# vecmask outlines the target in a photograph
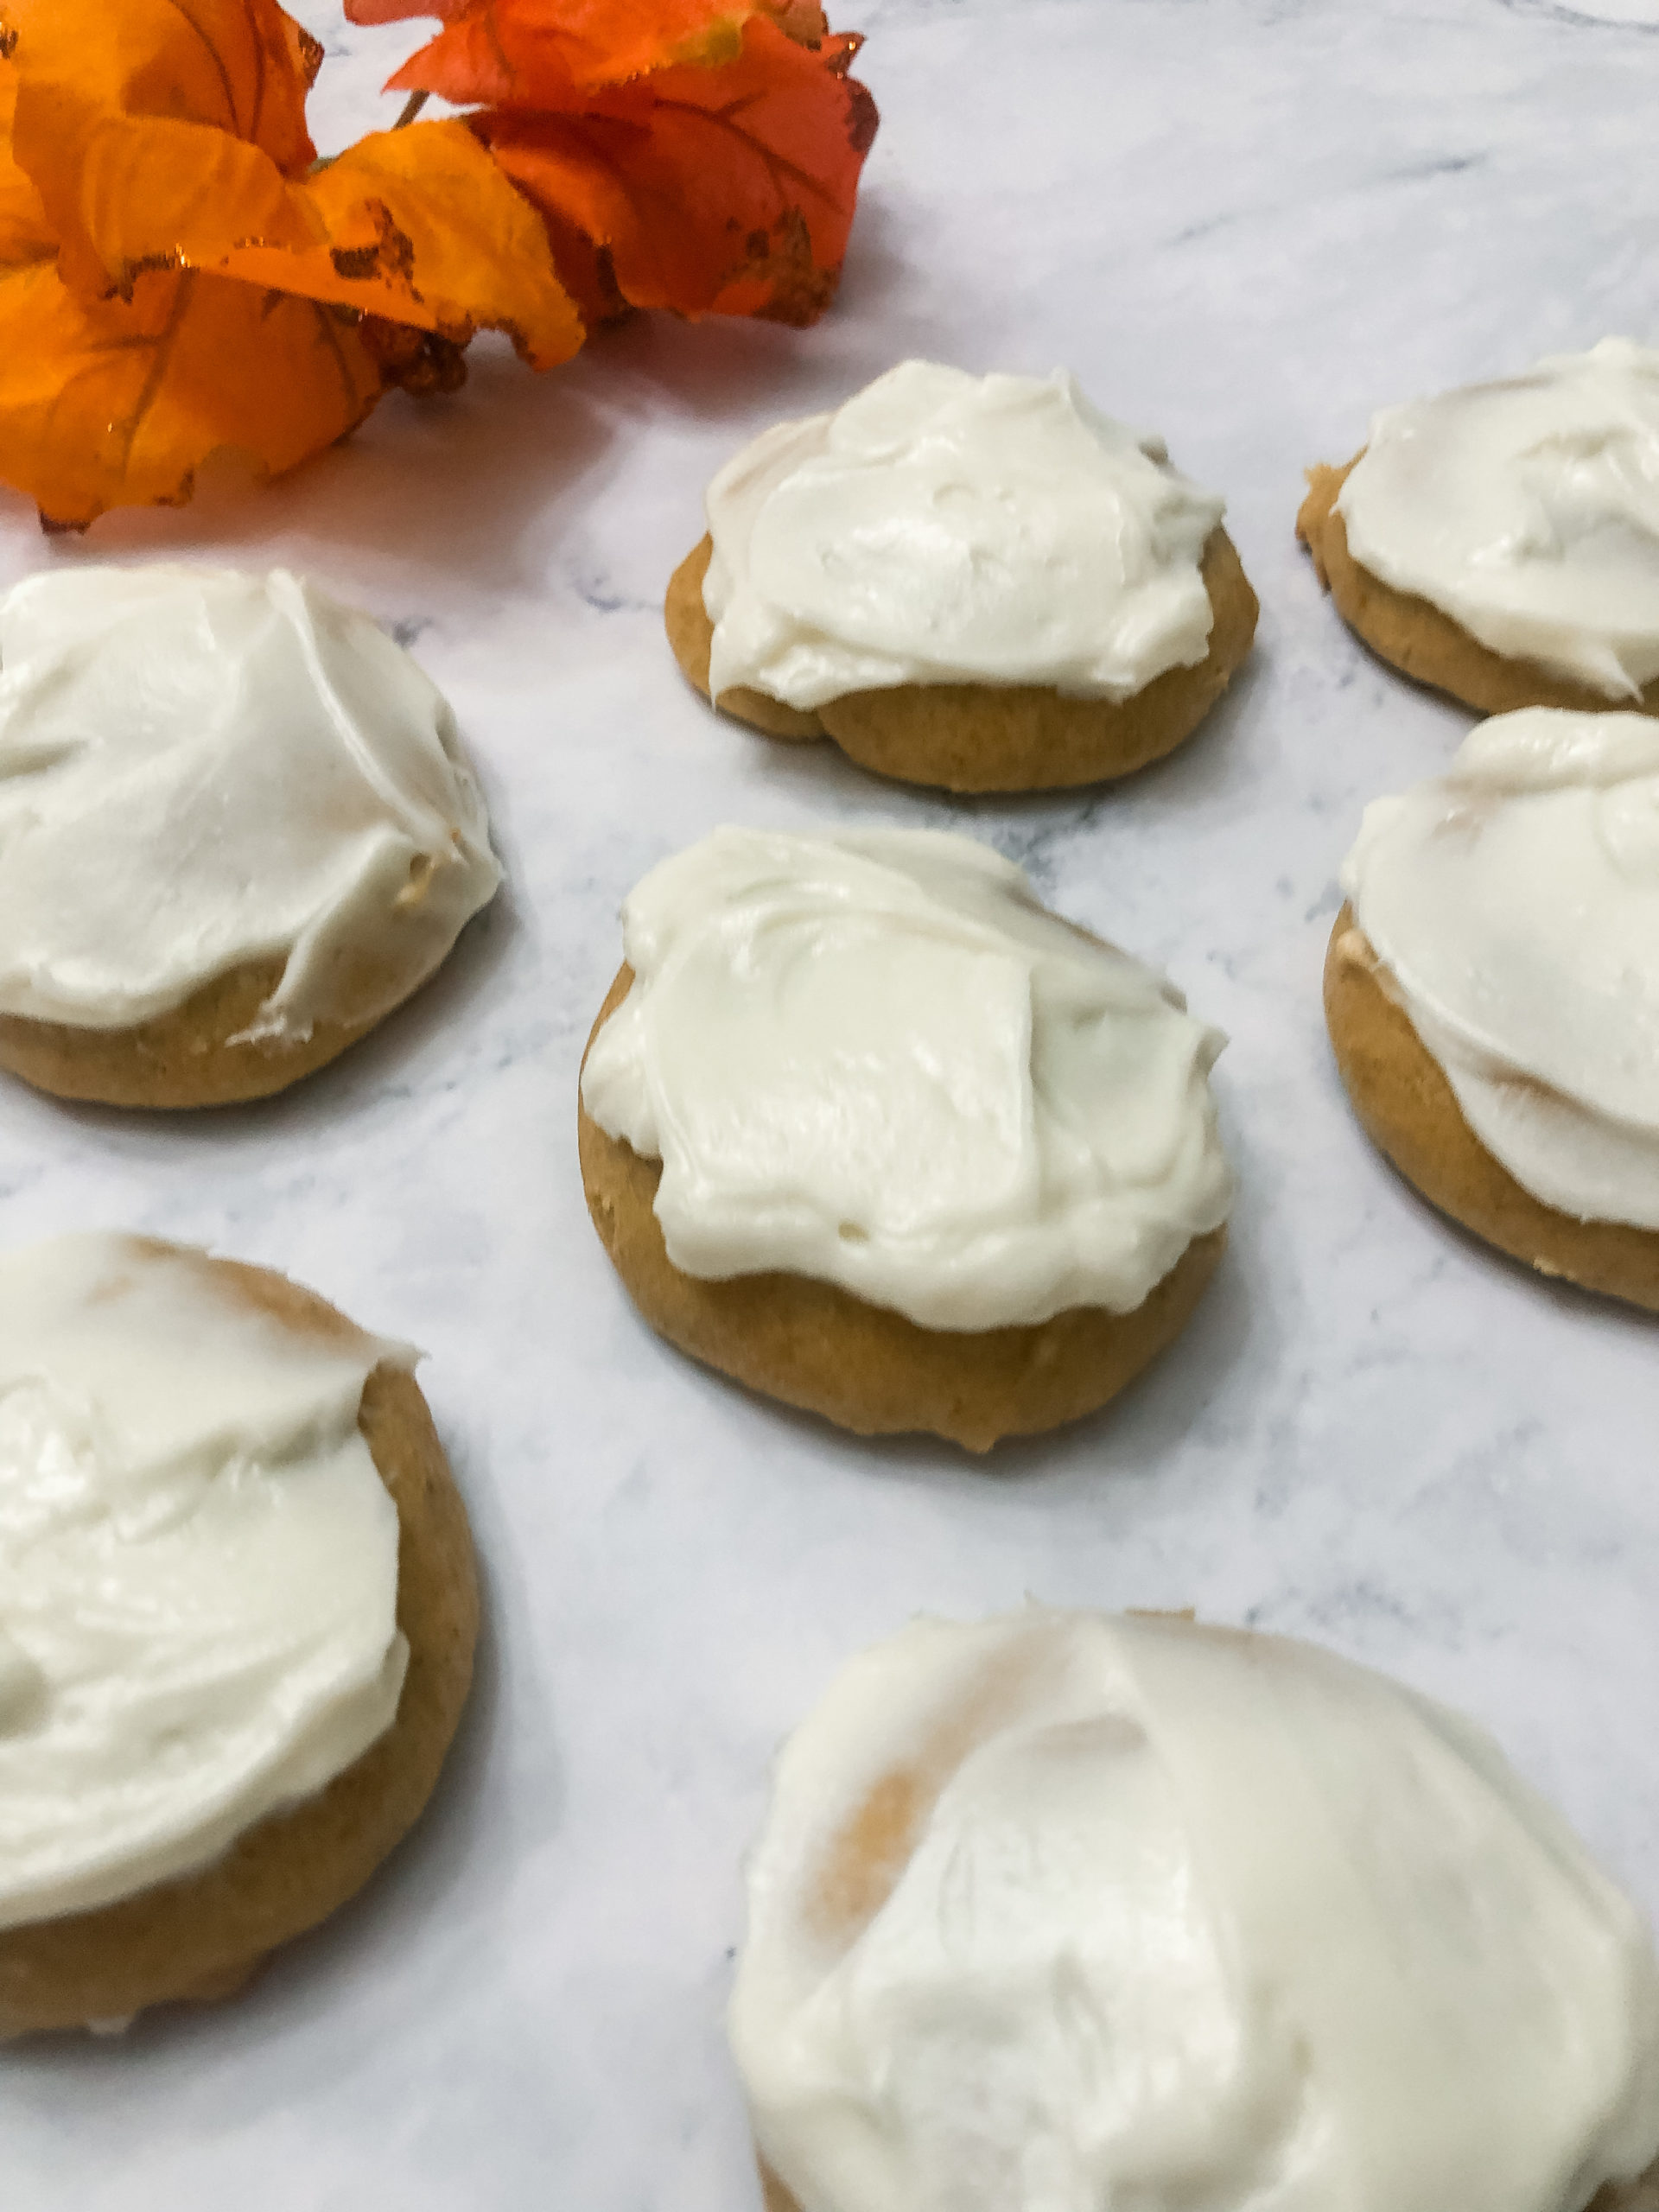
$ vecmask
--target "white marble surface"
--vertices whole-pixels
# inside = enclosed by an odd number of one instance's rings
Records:
[[[972,1613],[1020,1600],[1179,1606],[1318,1637],[1474,1711],[1659,1910],[1659,1374],[1652,1323],[1529,1278],[1432,1217],[1372,1154],[1346,1112],[1323,1035],[1318,982],[1339,862],[1366,797],[1435,768],[1469,718],[1403,686],[1349,641],[1291,537],[1303,465],[1353,451],[1373,405],[1620,332],[1659,329],[1659,0],[864,0],[865,76],[884,111],[839,309],[816,332],[637,321],[540,381],[485,348],[457,401],[388,404],[359,437],[270,493],[101,523],[82,543],[43,542],[21,501],[0,494],[0,582],[42,563],[168,554],[302,564],[408,635],[458,707],[493,803],[511,887],[423,996],[340,1065],[273,1104],[187,1123],[65,1109],[10,1085],[0,1092],[0,1194],[9,1242],[98,1222],[168,1233],[290,1270],[370,1325],[428,1347],[423,1378],[469,1501],[487,1580],[488,1624],[474,1706],[429,1817],[365,1896],[229,2007],[143,2023],[122,2043],[60,2039],[0,2054],[6,2212],[745,2212],[759,2202],[721,2029],[741,1880],[774,1744],[845,1654],[921,1609]],[[1224,1268],[1185,1338],[1107,1418],[979,1465],[920,1442],[871,1449],[748,1399],[658,1344],[627,1306],[585,1218],[572,1128],[579,1049],[618,959],[617,902],[653,859],[721,820],[800,824],[958,822],[1024,859],[1053,903],[1166,966],[1233,1040],[1217,1077],[1243,1192]],[[950,807],[865,779],[828,749],[785,750],[712,720],[677,677],[658,613],[667,573],[699,533],[702,482],[738,442],[775,416],[828,404],[910,351],[982,368],[1073,365],[1103,405],[1164,430],[1182,465],[1219,486],[1264,609],[1255,658],[1205,732],[1173,760],[1105,796]],[[331,51],[314,111],[325,146],[392,111],[373,91],[419,30],[353,31],[308,0]]]

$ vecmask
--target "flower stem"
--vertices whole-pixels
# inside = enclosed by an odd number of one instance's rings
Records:
[[[413,122],[425,105],[429,96],[426,90],[416,90],[410,94],[392,128],[398,130]]]

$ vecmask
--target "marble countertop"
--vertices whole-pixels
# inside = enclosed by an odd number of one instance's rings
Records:
[[[0,584],[45,563],[174,556],[302,567],[394,626],[454,702],[489,795],[509,887],[420,998],[334,1068],[269,1105],[181,1122],[66,1109],[10,1084],[0,1090],[0,1195],[9,1243],[92,1224],[160,1232],[290,1271],[372,1327],[424,1345],[423,1381],[472,1510],[488,1615],[473,1705],[429,1815],[365,1894],[228,2006],[144,2020],[124,2039],[54,2038],[0,2055],[7,2212],[747,2212],[760,2202],[721,2020],[741,1919],[741,1868],[778,1741],[847,1654],[922,1610],[970,1615],[1020,1601],[1179,1607],[1317,1637],[1474,1713],[1659,1914],[1659,1372],[1652,1321],[1529,1277],[1435,1217],[1375,1156],[1346,1110],[1324,1036],[1319,980],[1340,863],[1366,798],[1435,770],[1471,718],[1396,681],[1347,636],[1291,535],[1305,465],[1351,454],[1374,406],[1659,323],[1659,0],[847,0],[882,117],[838,308],[814,332],[637,319],[541,379],[486,345],[454,400],[387,403],[358,436],[269,493],[104,520],[81,542],[42,539],[22,501],[0,493]],[[581,1046],[619,960],[618,902],[655,859],[721,821],[957,824],[1020,859],[1052,904],[1160,963],[1232,1038],[1217,1078],[1242,1193],[1222,1273],[1179,1344],[1105,1417],[978,1464],[924,1441],[868,1446],[751,1399],[664,1348],[636,1319],[589,1229],[575,1163],[575,1091]],[[781,748],[710,717],[676,674],[658,612],[667,574],[700,533],[702,485],[734,446],[773,418],[830,404],[906,353],[1033,372],[1067,363],[1109,410],[1163,431],[1185,468],[1218,488],[1263,609],[1255,658],[1198,739],[1123,790],[954,805],[868,780],[827,747]],[[325,149],[396,111],[375,90],[421,29],[348,30],[327,0],[306,0],[329,50],[313,115]]]

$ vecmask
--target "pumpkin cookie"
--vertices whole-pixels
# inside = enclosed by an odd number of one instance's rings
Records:
[[[1406,674],[1491,715],[1535,705],[1586,710],[1619,707],[1659,714],[1659,352],[1610,339],[1584,355],[1554,357],[1523,376],[1383,410],[1373,422],[1370,443],[1344,467],[1313,467],[1296,529],[1341,614],[1376,653]]]
[[[1645,717],[1532,709],[1491,721],[1471,732],[1446,776],[1370,807],[1342,878],[1350,899],[1338,918],[1325,964],[1325,1009],[1340,1072],[1360,1120],[1386,1156],[1435,1205],[1483,1238],[1543,1272],[1659,1312],[1659,861],[1629,830],[1659,803],[1659,730]]]
[[[0,1065],[56,1096],[118,1105],[176,1108],[225,1104],[275,1092],[333,1058],[426,981],[500,880],[480,796],[461,753],[452,711],[405,653],[367,620],[281,570],[264,577],[165,566],[44,572],[14,588],[0,609]]]
[[[836,412],[771,430],[721,471],[709,492],[710,532],[674,573],[664,607],[669,639],[688,680],[723,709],[776,738],[830,737],[860,765],[895,779],[965,792],[1064,788],[1126,774],[1168,753],[1194,729],[1222,693],[1252,644],[1258,605],[1220,520],[1224,505],[1171,468],[1160,441],[1139,439],[1090,407],[1070,378],[972,377],[928,363],[907,362]]]
[[[1018,870],[969,841],[928,833],[868,833],[820,841],[726,830],[652,873],[624,909],[627,960],[601,1010],[584,1061],[579,1128],[584,1187],[600,1236],[641,1312],[670,1341],[753,1389],[864,1434],[926,1429],[981,1452],[1001,1437],[1049,1428],[1101,1407],[1176,1335],[1220,1258],[1232,1181],[1217,1139],[1207,1071],[1222,1044],[1150,970],[1042,911]]]
[[[778,1758],[768,1815],[747,1864],[748,1912],[728,2023],[773,2212],[1036,2212],[1053,2205],[1269,2208],[1338,2202],[1360,2212],[1475,2200],[1489,2212],[1570,2212],[1628,2201],[1659,2150],[1659,1964],[1641,1913],[1474,1725],[1372,1670],[1293,1639],[1206,1627],[1182,1616],[1066,1612],[1031,1606],[972,1624],[923,1618],[847,1665]]]
[[[434,1785],[469,1686],[478,1601],[467,1521],[405,1348],[376,1340],[282,1276],[147,1239],[79,1235],[0,1260],[0,1388],[13,1419],[0,1435],[0,1786],[11,1811],[0,1841],[0,2036],[118,2021],[162,2000],[219,1999],[238,1988],[272,1948],[317,1923],[357,1891],[417,1817]]]

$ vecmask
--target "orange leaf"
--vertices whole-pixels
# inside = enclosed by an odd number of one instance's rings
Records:
[[[489,111],[470,119],[497,159],[542,211],[560,275],[591,321],[632,304],[700,313],[758,314],[804,324],[823,311],[839,276],[863,157],[877,128],[874,101],[846,73],[861,41],[829,36],[817,0],[346,0],[347,13],[361,22],[435,13],[448,26],[390,80],[395,87],[436,92],[458,105],[483,104]]]
[[[594,313],[593,290],[610,281],[621,301],[694,315],[709,312],[763,315],[800,325],[816,320],[832,296],[847,243],[861,163],[877,124],[874,102],[846,73],[861,41],[848,36],[804,48],[762,17],[747,25],[737,59],[715,68],[681,65],[589,94],[580,114],[497,109],[473,120],[501,166],[544,212],[561,272]],[[587,268],[575,263],[568,238],[572,230],[594,250]]]
[[[389,88],[433,91],[459,105],[494,104],[567,107],[595,87],[625,82],[646,72],[682,63],[712,65],[736,57],[744,25],[757,14],[815,21],[814,37],[824,28],[815,3],[803,10],[798,0],[345,0],[347,16],[359,23],[382,23],[414,16],[438,16],[449,26],[393,75]]]
[[[453,122],[372,138],[313,175],[302,105],[321,50],[268,0],[0,0],[0,475],[33,497],[49,524],[82,527],[111,505],[187,500],[201,463],[228,448],[264,474],[287,470],[354,428],[392,381],[416,389],[452,389],[461,371],[458,346],[479,322],[500,323],[537,359],[563,358],[582,342],[580,321],[554,272],[543,227],[467,128]]]
[[[194,269],[369,311],[464,342],[479,326],[505,328],[537,366],[569,358],[582,343],[581,321],[556,276],[542,228],[462,124],[449,122],[372,136],[314,175],[302,105],[320,50],[270,0],[2,0],[0,23],[12,36],[18,79],[13,146],[59,238],[63,280],[90,303],[156,270]]]
[[[83,301],[59,276],[57,238],[36,188],[11,156],[11,130],[19,86],[17,69],[0,62],[0,476],[35,499],[48,526],[83,526],[115,503],[188,500],[199,466],[221,449],[239,451],[257,470],[281,472],[333,442],[365,416],[383,390],[382,372],[351,327],[327,309],[220,278],[152,271],[136,279],[131,300]]]
[[[0,59],[0,273],[56,255],[56,241],[35,187],[10,156],[11,124],[16,94],[16,73],[7,62]]]
[[[305,238],[284,191],[284,177],[305,174],[315,155],[304,124],[304,102],[321,49],[269,0],[3,0],[0,26],[10,40],[19,80],[13,139],[15,158],[34,180],[62,247],[65,279],[95,296],[127,282],[135,263],[168,256],[193,209],[205,202],[235,210],[249,234]],[[137,252],[103,239],[130,219],[141,207],[149,235]]]
[[[34,184],[10,156],[10,131],[19,82],[16,69],[0,62],[0,476],[35,499],[49,526],[83,526],[111,504],[188,499],[196,469],[213,454],[230,448],[272,474],[292,466],[354,427],[379,397],[383,376],[353,329],[327,309],[221,278],[155,271],[136,279],[131,301],[86,302],[65,286],[57,271],[58,243]]]
[[[132,299],[86,302],[58,278],[49,246],[47,255],[0,265],[0,476],[35,499],[48,527],[82,527],[112,505],[188,500],[196,471],[211,455],[230,449],[262,474],[280,474],[335,441],[361,421],[382,394],[382,375],[353,328],[319,304],[194,271],[148,273],[135,279]]]
[[[464,344],[480,326],[505,330],[537,368],[567,359],[581,347],[585,334],[575,305],[558,279],[543,226],[464,123],[445,120],[369,136],[296,189],[315,219],[316,241],[298,251],[233,241],[231,225],[219,221],[215,238],[209,210],[185,255],[194,264],[346,305],[365,308]]]

